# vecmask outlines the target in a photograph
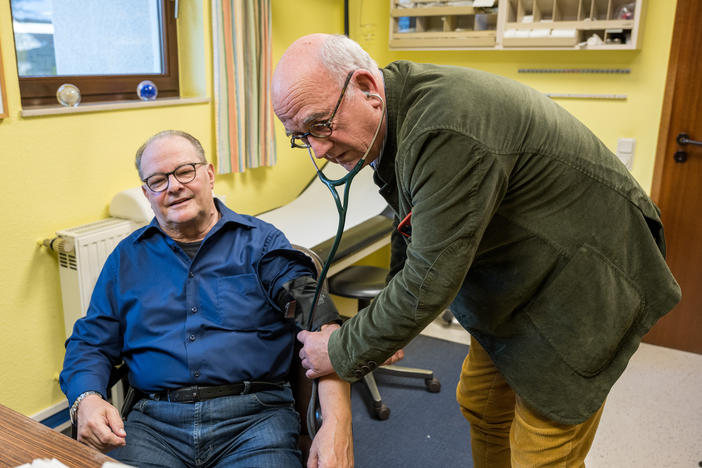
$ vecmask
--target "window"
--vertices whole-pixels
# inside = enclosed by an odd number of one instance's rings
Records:
[[[149,79],[157,85],[159,97],[179,96],[176,23],[172,0],[114,0],[106,1],[84,0],[11,0],[11,6],[22,106],[29,107],[38,105],[57,104],[56,91],[64,83],[74,84],[80,89],[82,102],[138,99],[136,88],[141,81]]]

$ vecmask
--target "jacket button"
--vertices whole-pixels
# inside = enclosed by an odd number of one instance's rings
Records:
[[[370,366],[364,365],[360,367],[363,372],[363,374],[366,374],[370,372],[371,370]]]
[[[361,378],[363,376],[363,372],[359,369],[356,369],[353,373],[353,375],[357,378]]]
[[[369,361],[367,364],[370,369],[373,370],[377,368],[377,363],[374,361]]]

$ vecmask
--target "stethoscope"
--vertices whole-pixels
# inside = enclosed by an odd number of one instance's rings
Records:
[[[381,117],[373,137],[364,154],[357,164],[344,176],[338,179],[329,179],[318,166],[310,145],[306,145],[308,152],[319,179],[331,192],[338,214],[338,226],[333,245],[319,275],[308,321],[308,331],[310,331],[313,323],[312,318],[329,268],[342,238],[347,214],[349,193],[352,180],[363,167],[367,156],[375,143],[385,117],[386,103],[380,95],[373,93],[365,92],[366,96],[377,98],[381,101],[382,105]],[[307,414],[307,426],[310,437],[314,438],[321,423],[321,410],[318,405],[317,385],[319,380],[314,378]],[[335,188],[344,184],[343,202]]]

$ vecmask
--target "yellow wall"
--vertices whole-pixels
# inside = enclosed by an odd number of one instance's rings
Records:
[[[0,284],[4,287],[0,299],[0,403],[27,414],[33,414],[63,399],[56,380],[62,363],[64,337],[57,260],[35,242],[52,235],[55,231],[106,217],[110,198],[119,191],[139,184],[132,162],[134,150],[150,135],[164,128],[181,128],[200,138],[208,155],[214,146],[213,107],[207,104],[31,118],[20,118],[20,101],[8,0],[0,0],[0,42],[10,117],[0,121],[0,153],[3,171],[3,194],[0,204],[4,217],[0,247]],[[650,185],[675,2],[649,2],[641,51],[550,51],[488,51],[402,52],[388,51],[389,0],[350,0],[351,36],[367,48],[381,66],[392,60],[403,59],[470,66],[515,78],[545,92],[577,92],[629,94],[628,101],[559,101],[592,128],[611,149],[615,147],[617,137],[634,137],[637,143],[633,173],[646,189]],[[295,197],[313,174],[307,159],[289,149],[281,127],[278,123],[278,163],[275,167],[250,170],[242,174],[217,176],[216,190],[234,210],[254,214],[283,204]],[[212,68],[209,0],[181,0],[180,30],[182,90],[186,96],[212,96]],[[343,2],[326,0],[273,0],[273,62],[295,38],[310,32],[343,32]],[[630,75],[517,75],[516,69],[539,67],[623,67],[633,69]]]

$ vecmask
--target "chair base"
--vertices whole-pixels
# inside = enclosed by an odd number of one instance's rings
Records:
[[[393,365],[387,365],[379,367],[372,372],[364,375],[363,381],[370,394],[372,401],[372,411],[375,418],[381,420],[385,420],[389,418],[390,414],[390,410],[383,402],[381,397],[375,380],[374,373],[379,373],[387,375],[424,379],[425,384],[427,391],[434,393],[440,392],[441,384],[434,376],[433,372],[430,370]]]
[[[329,290],[333,294],[358,300],[358,311],[368,307],[373,299],[384,289],[387,269],[372,266],[358,265],[352,265],[331,277],[329,281]],[[389,419],[390,410],[382,401],[373,373],[376,372],[404,377],[424,379],[427,392],[439,392],[441,386],[439,381],[435,379],[432,370],[419,369],[392,365],[379,367],[364,376],[363,381],[370,394],[372,401],[372,412],[374,417],[381,420]]]

